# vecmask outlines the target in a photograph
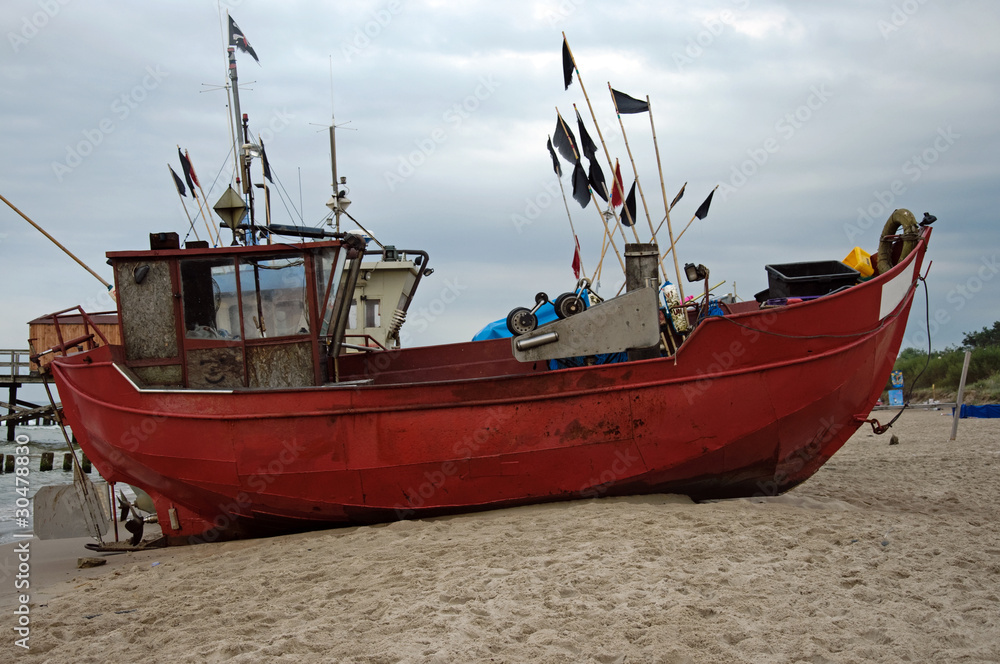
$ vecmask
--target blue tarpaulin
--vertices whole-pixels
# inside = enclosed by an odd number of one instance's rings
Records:
[[[960,411],[960,418],[1000,418],[1000,404],[973,405],[963,404]]]

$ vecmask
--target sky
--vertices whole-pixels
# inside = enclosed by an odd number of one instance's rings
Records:
[[[653,224],[663,219],[664,201],[688,184],[670,217],[678,234],[709,192],[718,186],[708,218],[694,221],[676,246],[680,262],[708,265],[715,292],[748,299],[767,286],[766,264],[843,259],[856,245],[874,253],[886,218],[897,206],[938,217],[929,249],[928,306],[919,292],[902,346],[927,347],[927,316],[933,345],[939,351],[1000,318],[997,199],[1000,164],[1000,5],[992,0],[799,1],[729,0],[694,2],[551,0],[458,3],[435,0],[348,2],[4,0],[0,49],[0,193],[110,282],[105,251],[147,248],[150,232],[173,231],[187,237],[189,223],[166,166],[179,170],[177,146],[187,149],[210,204],[217,200],[232,176],[223,20],[228,9],[261,60],[238,52],[240,100],[254,134],[263,138],[277,181],[272,194],[273,222],[321,225],[332,189],[327,125],[336,123],[338,175],[346,177],[351,214],[384,243],[429,252],[435,272],[422,283],[403,333],[408,346],[463,340],[517,306],[531,306],[538,291],[554,296],[573,289],[573,241],[568,215],[546,146],[559,110],[576,135],[573,106],[578,106],[610,178],[594,116],[611,158],[620,160],[627,188],[633,180],[630,149]],[[26,348],[27,320],[79,304],[90,312],[114,308],[103,286],[6,206],[0,205],[0,348]],[[563,161],[563,184],[588,277],[599,262],[603,225],[593,203],[584,209],[571,199],[570,167]],[[651,102],[661,168],[657,166],[649,114],[623,115],[619,126],[607,86]],[[624,278],[612,254],[603,263],[599,293],[612,297]],[[560,51],[564,31],[581,75],[564,90]],[[640,201],[638,230],[649,240],[648,221]],[[658,238],[663,249],[669,245],[665,226]]]

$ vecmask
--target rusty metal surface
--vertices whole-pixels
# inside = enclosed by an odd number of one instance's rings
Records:
[[[300,387],[314,384],[313,360],[310,341],[289,344],[258,346],[248,346],[247,351],[247,364],[249,375],[249,386],[254,388],[265,387],[269,388]]]
[[[576,315],[544,325],[531,332],[513,338],[511,342],[514,356],[521,362],[525,362],[617,352],[631,349],[652,347],[659,343],[659,328],[657,310],[656,288],[642,288],[596,305]],[[556,340],[542,345],[531,345],[532,340],[555,332]]]
[[[219,348],[195,349],[186,351],[187,365],[188,387],[199,389],[232,389],[244,386],[243,363],[243,356],[240,348],[226,347]]]
[[[183,377],[181,364],[172,365],[132,367],[132,371],[137,376],[144,386],[150,387],[157,386],[180,386],[183,382]]]
[[[168,262],[151,260],[147,261],[123,261],[115,264],[116,272],[117,295],[124,337],[126,359],[131,360],[166,358],[177,357],[178,351],[173,289]],[[141,265],[148,265],[150,269],[142,283],[136,284],[132,271]]]

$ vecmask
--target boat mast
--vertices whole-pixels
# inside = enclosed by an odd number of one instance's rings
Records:
[[[337,169],[334,119],[332,117],[329,129],[330,146],[331,154],[332,182],[333,193],[332,208],[335,218],[335,232],[340,233],[340,216],[342,211],[339,199]]]
[[[333,66],[331,55],[330,62],[331,121],[329,128],[330,149],[331,155],[332,185],[333,190],[331,198],[326,205],[334,214],[334,221],[331,225],[335,225],[335,232],[340,233],[340,218],[351,202],[346,196],[346,192],[339,190],[340,185],[346,185],[346,178],[338,179],[336,154],[335,125],[335,114],[333,80]]]
[[[235,47],[229,46],[227,50],[229,65],[229,77],[231,82],[233,98],[233,106],[236,129],[233,136],[234,144],[234,152],[237,170],[237,184],[242,184],[242,191],[249,204],[249,224],[253,224],[254,215],[253,206],[253,194],[249,176],[248,164],[249,160],[246,149],[247,142],[247,118],[241,113],[238,88],[238,79],[235,55]],[[240,141],[240,128],[242,128],[243,140]]]

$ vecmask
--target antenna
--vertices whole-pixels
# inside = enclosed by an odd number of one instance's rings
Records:
[[[340,232],[340,217],[351,203],[350,199],[346,195],[346,191],[339,189],[340,185],[346,185],[346,177],[338,179],[336,153],[334,100],[332,55],[330,55],[331,122],[329,128],[333,195],[327,205],[334,213],[335,232]]]

